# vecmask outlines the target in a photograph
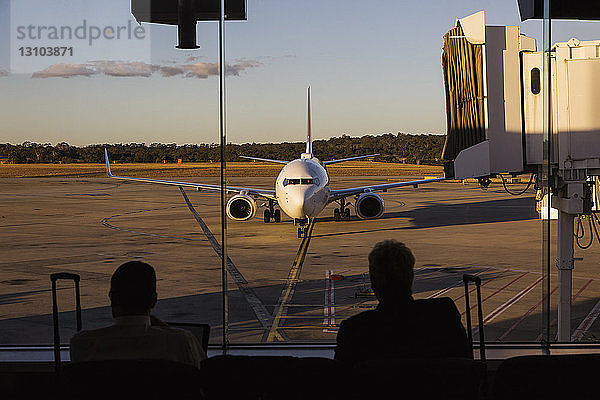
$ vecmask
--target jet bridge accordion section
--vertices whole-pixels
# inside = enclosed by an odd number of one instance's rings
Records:
[[[522,35],[518,27],[486,26],[484,12],[479,13],[457,20],[456,27],[445,34],[442,61],[445,84],[447,123],[447,136],[442,155],[447,178],[487,177],[499,173],[515,173],[523,171],[525,165],[522,133],[520,53],[535,50],[535,39]]]
[[[442,159],[446,161],[454,160],[462,150],[486,141],[485,128],[485,122],[483,60],[483,45],[470,43],[466,38],[459,22],[456,27],[448,32],[444,38],[444,48],[442,59],[446,94],[447,116],[447,126],[448,132],[443,151]],[[446,171],[447,178],[450,171]]]

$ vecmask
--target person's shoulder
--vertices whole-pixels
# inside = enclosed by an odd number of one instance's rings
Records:
[[[113,326],[109,326],[103,328],[87,330],[83,330],[78,332],[71,337],[71,342],[76,341],[97,338],[95,337],[102,336],[113,329]]]
[[[346,326],[362,325],[377,318],[378,313],[377,310],[366,310],[350,317],[341,322]]]
[[[183,340],[195,340],[195,335],[188,330],[176,327],[165,325],[167,326],[152,326],[152,330],[157,334],[170,336],[179,338]]]
[[[421,299],[415,300],[415,305],[420,308],[429,309],[433,309],[441,311],[451,311],[458,310],[454,302],[451,298],[447,297],[439,297],[441,298]]]
[[[192,358],[192,364],[199,368],[199,361],[206,358],[205,352],[202,348],[200,341],[191,331],[184,329],[166,325],[168,326],[157,326],[151,327],[155,330],[155,334],[164,335],[166,339],[176,347],[188,349],[186,351],[190,353]]]
[[[428,306],[431,307],[455,307],[455,303],[454,302],[451,298],[447,297],[438,297],[440,298],[420,299],[415,300],[415,304],[426,307]]]

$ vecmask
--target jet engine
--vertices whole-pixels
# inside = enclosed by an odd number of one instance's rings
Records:
[[[355,206],[356,214],[362,219],[369,219],[378,218],[382,216],[384,212],[384,202],[382,198],[377,194],[372,192],[367,192],[360,195],[355,201]]]
[[[227,204],[226,211],[228,217],[233,220],[240,221],[245,221],[250,219],[254,217],[256,210],[256,205],[254,199],[246,194],[239,194],[230,198]]]

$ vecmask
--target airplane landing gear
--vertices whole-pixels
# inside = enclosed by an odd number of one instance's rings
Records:
[[[298,238],[306,238],[308,234],[308,225],[302,227],[298,227]]]
[[[264,210],[264,222],[267,223],[271,222],[272,219],[274,221],[273,222],[277,223],[281,222],[281,211],[278,209],[274,209],[274,202],[273,200],[269,200],[269,209]]]
[[[294,219],[294,225],[299,225],[297,232],[298,232],[298,238],[303,238],[307,236],[309,226],[310,222],[308,219]]]
[[[334,209],[334,221],[338,222],[343,220],[348,221],[350,220],[350,210],[347,206],[346,208],[346,203],[345,198],[341,198],[343,199],[340,199],[340,208],[338,208]]]

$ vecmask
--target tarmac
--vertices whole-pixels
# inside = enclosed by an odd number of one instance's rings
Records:
[[[482,299],[486,341],[512,342],[539,341],[542,321],[542,224],[535,209],[535,193],[531,190],[519,197],[508,195],[498,183],[483,191],[475,184],[438,183],[409,187],[382,193],[387,212],[378,220],[359,220],[352,209],[352,221],[333,222],[333,205],[328,206],[314,225],[310,243],[303,246],[290,219],[282,215],[282,223],[263,223],[262,208],[250,222],[227,222],[229,329],[230,343],[287,342],[333,343],[341,320],[377,305],[369,286],[367,256],[374,243],[391,237],[407,244],[416,256],[414,298],[450,296],[461,313],[466,312],[462,273],[477,274],[482,280]],[[184,191],[197,215],[197,219],[176,187],[120,182],[103,178],[60,178],[0,179],[0,344],[52,344],[50,273],[71,272],[80,274],[84,330],[104,326],[111,322],[107,293],[111,274],[121,263],[135,259],[149,262],[157,271],[159,301],[154,314],[168,322],[209,323],[212,328],[211,342],[218,344],[222,336],[221,261],[219,255],[220,232],[219,193]],[[575,249],[576,264],[573,274],[572,330],[575,338],[586,342],[600,339],[600,271],[600,244],[596,242],[588,250]],[[65,343],[74,331],[74,293],[71,282],[59,282],[61,338]],[[332,189],[404,179],[400,177],[331,177]],[[273,188],[274,178],[254,177],[246,178],[230,178],[231,185]],[[556,270],[551,254],[551,334],[556,333]],[[552,222],[551,248],[555,248],[556,223]],[[185,178],[215,184],[219,181],[213,178]],[[477,340],[476,308],[472,308],[473,324]],[[298,264],[299,249],[304,252],[302,264]],[[524,184],[510,185],[515,191],[524,188]],[[474,291],[470,303],[475,305]]]

